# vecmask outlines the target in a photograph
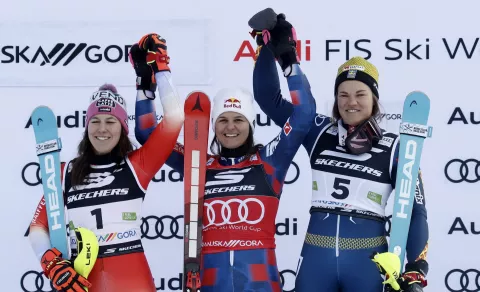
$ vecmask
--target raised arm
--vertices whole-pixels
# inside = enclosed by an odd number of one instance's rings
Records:
[[[153,177],[160,169],[170,156],[175,146],[184,121],[184,111],[183,106],[184,102],[179,96],[173,83],[168,65],[168,57],[166,49],[165,40],[159,39],[158,35],[151,34],[142,38],[138,45],[133,45],[130,53],[137,76],[137,95],[135,112],[136,118],[135,135],[142,147],[131,153],[129,159],[144,189]],[[154,91],[157,85],[159,98],[163,108],[163,119],[157,124],[154,100]],[[155,75],[152,79],[152,70]]]
[[[181,129],[183,125],[184,117],[183,102],[176,92],[171,81],[170,71],[155,73],[159,88],[158,92],[163,108],[163,118],[159,124],[156,124],[156,116],[153,101],[149,99],[140,91],[137,92],[137,104],[141,104],[145,105],[142,109],[150,107],[152,111],[149,113],[137,114],[137,108],[136,111],[138,125],[136,125],[136,131],[137,140],[140,135],[138,133],[144,130],[145,134],[142,147],[133,152],[129,157],[138,175],[138,169],[145,175],[145,182],[149,182],[160,169],[170,156],[176,144]],[[181,163],[178,160],[176,164]],[[183,160],[181,164],[183,169]]]
[[[263,112],[279,126],[282,127],[291,115],[295,107],[287,100],[282,97],[278,72],[274,55],[269,49],[264,46],[260,46],[258,50],[260,51],[255,64],[253,75],[253,91],[255,100]]]
[[[272,186],[277,194],[280,194],[285,176],[292,161],[307,134],[308,134],[313,123],[315,116],[316,103],[310,91],[310,87],[306,78],[302,72],[298,64],[293,64],[292,73],[287,79],[292,99],[292,107],[293,111],[284,124],[282,129],[277,137],[260,150],[260,157],[269,165],[273,167],[266,170],[269,174]]]

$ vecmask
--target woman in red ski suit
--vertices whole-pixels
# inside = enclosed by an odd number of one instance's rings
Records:
[[[78,157],[67,163],[62,165],[62,180],[67,219],[73,221],[74,225],[84,227],[94,232],[99,242],[99,251],[98,258],[87,280],[75,271],[72,264],[77,251],[77,241],[74,234],[70,234],[72,261],[50,245],[45,205],[45,201],[42,197],[30,226],[29,238],[46,276],[51,279],[53,288],[59,291],[85,291],[82,286],[88,286],[90,292],[156,292],[151,272],[140,240],[141,208],[149,183],[165,162],[174,147],[184,121],[184,114],[182,101],[171,86],[165,41],[157,35],[151,34],[143,37],[140,42],[132,47],[132,62],[136,71],[150,72],[148,86],[149,91],[146,96],[141,83],[137,84],[137,106],[150,102],[156,88],[155,79],[159,87],[159,94],[165,116],[160,124],[153,127],[150,137],[146,140],[141,148],[134,150],[128,136],[128,117],[125,101],[113,85],[104,85],[92,95],[87,112],[85,133],[78,147]],[[148,124],[150,120],[155,120],[155,116],[144,115],[141,123]],[[147,55],[155,61],[149,66],[146,62]],[[155,53],[147,53],[147,49]]]

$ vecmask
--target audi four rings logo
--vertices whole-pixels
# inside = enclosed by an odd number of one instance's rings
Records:
[[[233,198],[226,201],[216,200],[209,202],[210,203],[205,202],[203,207],[207,209],[207,216],[208,224],[204,228],[212,226],[222,226],[228,224],[232,224],[245,223],[253,225],[259,223],[264,218],[265,208],[263,204],[259,199],[253,198],[249,198],[244,200]],[[216,209],[215,206],[219,206]]]
[[[54,290],[50,280],[47,279],[43,274],[43,272],[39,272],[31,270],[23,274],[20,280],[20,284],[22,291],[27,292],[54,292]]]
[[[159,238],[166,239],[171,239],[175,238],[179,239],[183,239],[182,232],[183,234],[183,227],[181,230],[180,227],[183,226],[183,222],[180,225],[179,221],[181,218],[182,222],[184,217],[185,216],[181,215],[175,217],[168,215],[166,215],[159,217],[152,215],[142,218],[141,231],[141,238],[146,238],[151,240]]]
[[[480,181],[480,161],[473,159],[469,159],[463,160],[456,158],[458,159],[453,159],[448,162],[445,166],[444,172],[446,177],[450,182],[455,183],[467,182],[468,183],[475,183]]]
[[[480,271],[476,269],[469,269],[465,270],[457,269],[453,269],[446,274],[445,279],[445,285],[449,292],[480,292]]]

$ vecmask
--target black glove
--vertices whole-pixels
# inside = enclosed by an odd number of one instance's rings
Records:
[[[292,64],[299,64],[299,60],[296,48],[296,32],[292,25],[287,21],[284,14],[278,14],[274,20],[274,11],[268,8],[259,12],[249,20],[249,24],[254,30],[251,34],[256,37],[257,44],[262,45],[264,44],[271,50],[278,61],[280,66],[284,72],[285,77],[286,76],[290,75]],[[260,36],[260,30],[261,32],[261,39]]]
[[[137,77],[136,80],[136,86],[137,90],[150,90],[153,94],[153,100],[155,97],[155,93],[157,86],[155,78],[155,74],[153,68],[147,64],[147,51],[140,49],[139,44],[134,44],[131,48],[129,54],[130,61],[135,71]]]

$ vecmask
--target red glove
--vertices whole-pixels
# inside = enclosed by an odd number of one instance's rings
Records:
[[[414,262],[406,264],[405,271],[400,277],[397,281],[400,283],[401,288],[407,291],[407,287],[415,283],[421,286],[422,288],[427,286],[427,281],[425,278],[428,272],[429,268],[428,261],[421,259]]]
[[[401,274],[397,281],[399,283],[401,291],[406,292],[422,292],[424,287],[428,284],[425,278],[428,272],[428,263],[424,260],[419,260],[412,263],[407,263],[405,268],[405,272]],[[394,289],[387,285],[384,291],[389,292],[394,291]]]
[[[419,272],[415,271],[411,271],[403,273],[397,281],[400,285],[402,291],[410,292],[411,291],[423,291],[423,288],[427,286],[427,281],[424,276],[424,275]]]
[[[55,247],[46,251],[43,255],[41,261],[41,265],[45,275],[50,279],[52,283],[54,288],[58,291],[67,292],[82,292],[87,290],[84,287],[90,288],[93,285],[82,276],[75,271],[70,261],[61,258],[61,253]]]
[[[147,51],[147,63],[151,66],[155,73],[163,71],[171,71],[168,65],[170,61],[167,51],[166,40],[162,38],[157,34],[152,33],[146,35],[142,37],[138,43],[140,48]]]

